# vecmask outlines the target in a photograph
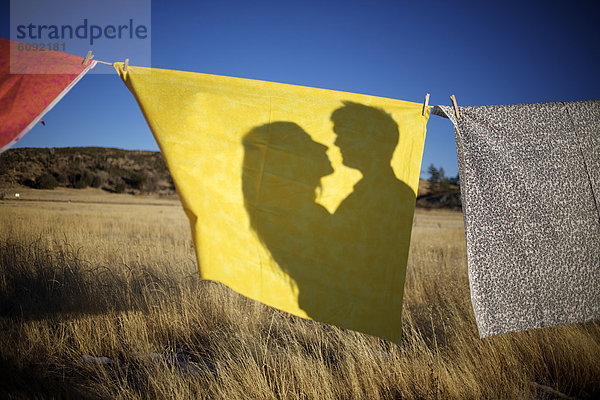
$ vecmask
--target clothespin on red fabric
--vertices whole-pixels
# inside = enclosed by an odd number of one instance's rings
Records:
[[[95,56],[92,53],[91,49],[87,54],[83,61],[82,60],[82,65],[87,65],[88,61],[89,61]]]

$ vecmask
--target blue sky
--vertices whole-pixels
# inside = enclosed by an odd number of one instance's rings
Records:
[[[449,95],[456,94],[459,105],[482,105],[600,99],[600,58],[598,42],[600,35],[600,8],[592,1],[513,1],[489,2],[411,1],[205,1],[183,2],[154,0],[152,4],[151,47],[152,67],[191,71],[273,81],[422,102],[426,93],[431,93],[430,105],[450,104]],[[115,73],[88,75],[44,118],[46,126],[37,125],[15,147],[107,146],[128,149],[158,150],[157,146],[132,96]],[[449,177],[457,174],[453,129],[448,120],[433,115],[429,122],[422,169],[433,163],[444,168]],[[9,37],[9,1],[2,0],[0,37]],[[109,73],[113,67],[98,64]],[[104,61],[123,61],[97,56]]]

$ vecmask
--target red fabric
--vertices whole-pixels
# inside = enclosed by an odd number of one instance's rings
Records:
[[[85,66],[81,65],[83,57],[68,54],[54,51],[19,51],[17,42],[0,38],[0,152],[6,149],[27,132],[30,124],[49,110],[50,104],[66,90],[83,72],[87,72]]]

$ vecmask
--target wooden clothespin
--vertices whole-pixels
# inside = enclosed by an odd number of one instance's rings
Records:
[[[430,95],[428,92],[425,97],[424,106],[423,105],[422,115],[425,116],[428,108],[428,106]]]
[[[127,71],[128,66],[129,62],[129,61],[128,57],[125,61],[123,71]]]
[[[454,108],[455,113],[457,120],[460,118],[459,110],[458,107],[455,95],[451,95],[450,98]]]
[[[87,63],[95,56],[92,53],[91,49],[90,51],[89,50],[81,65],[87,65]]]

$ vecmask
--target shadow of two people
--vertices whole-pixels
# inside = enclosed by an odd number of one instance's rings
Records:
[[[314,141],[301,127],[292,122],[275,122],[256,127],[246,134],[242,141],[245,149],[242,175],[242,186],[245,204],[252,227],[275,261],[297,286],[299,306],[313,319],[368,333],[372,328],[374,318],[390,322],[401,317],[402,295],[415,194],[411,188],[397,178],[391,165],[391,160],[399,139],[398,125],[385,110],[347,101],[330,115],[336,137],[335,144],[341,151],[344,165],[360,170],[362,177],[332,215],[316,201],[316,191],[323,177],[334,172],[326,153],[327,147]]]

